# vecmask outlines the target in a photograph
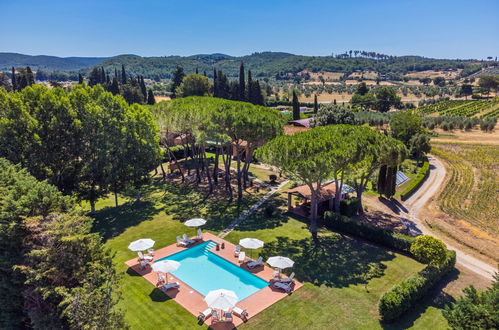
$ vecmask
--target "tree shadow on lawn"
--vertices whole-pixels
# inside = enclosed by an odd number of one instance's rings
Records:
[[[172,299],[172,298],[161,290],[157,288],[154,288],[149,295],[152,301],[157,302],[164,302]],[[173,290],[172,291],[173,293]]]
[[[381,270],[375,277],[381,277],[384,273],[385,265],[380,263],[395,259],[394,253],[386,250],[368,245],[347,237],[337,234],[327,235],[320,235],[315,239],[311,237],[299,240],[293,240],[287,237],[277,237],[276,241],[268,243],[264,246],[261,254],[265,260],[269,257],[278,255],[290,257],[295,263],[292,269],[298,280],[309,282],[317,286],[324,285],[328,287],[344,287],[353,284],[366,283],[366,277],[373,264],[377,264]]]
[[[109,239],[117,236],[124,232],[129,227],[137,225],[143,221],[152,219],[152,217],[160,212],[161,208],[155,207],[154,203],[150,201],[137,201],[133,202],[128,202],[117,207],[107,207],[99,211],[92,215],[94,219],[93,228],[93,232],[100,232],[105,242]]]
[[[459,269],[455,269],[445,277],[434,289],[430,291],[428,295],[419,301],[417,303],[416,307],[401,316],[399,319],[389,323],[380,322],[380,325],[385,329],[406,329],[414,326],[415,321],[420,318],[423,313],[430,307],[434,307],[438,309],[443,309],[448,304],[455,302],[454,298],[442,290],[451,282],[458,279],[459,273]]]
[[[270,198],[257,210],[245,220],[245,221],[238,225],[237,230],[240,231],[253,231],[263,229],[273,229],[280,226],[288,221],[290,214],[289,214],[281,209],[286,205],[286,201],[281,198],[275,196]]]

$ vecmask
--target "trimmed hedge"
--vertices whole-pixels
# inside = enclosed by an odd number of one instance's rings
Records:
[[[401,200],[404,201],[406,200],[416,192],[426,180],[428,177],[430,172],[429,169],[429,162],[427,158],[426,158],[423,165],[418,171],[418,172],[415,177],[411,179],[411,183],[410,184],[401,194]]]
[[[364,224],[347,217],[328,211],[324,215],[324,219],[326,227],[337,230],[360,237],[364,239],[378,243],[382,245],[409,253],[410,253],[410,247],[415,238],[408,236],[389,230]]]
[[[351,197],[353,198],[349,198],[341,200],[340,205],[340,214],[341,214],[348,217],[356,215],[358,213],[359,205],[359,199],[355,197]]]
[[[394,320],[414,306],[418,300],[422,298],[434,286],[449,272],[455,267],[456,257],[455,251],[447,250],[446,260],[438,267],[432,266],[428,266],[418,273],[410,277],[406,280],[398,284],[388,291],[383,294],[378,305],[380,317],[384,321],[390,321]]]

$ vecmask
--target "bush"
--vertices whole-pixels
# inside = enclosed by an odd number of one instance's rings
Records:
[[[345,216],[350,217],[356,215],[360,206],[359,201],[359,199],[354,197],[355,198],[350,198],[342,200],[340,203],[340,213]]]
[[[414,238],[388,230],[364,224],[344,216],[329,211],[324,214],[325,225],[329,228],[337,230],[360,237],[367,240],[395,249],[407,252],[410,252],[410,248]]]
[[[429,265],[417,274],[398,284],[388,291],[383,294],[378,305],[380,315],[383,321],[392,321],[413,307],[417,300],[421,298],[449,272],[454,268],[456,257],[455,251],[451,251],[447,250],[443,263],[439,266],[435,266]]]
[[[436,266],[441,265],[445,261],[446,253],[446,247],[444,243],[440,240],[433,237],[429,235],[423,235],[417,237],[411,246],[410,251],[414,256],[417,260],[425,264],[428,264]]]
[[[406,188],[401,194],[401,200],[404,201],[406,200],[416,192],[425,181],[429,175],[429,162],[427,158],[425,156],[425,160],[423,165],[418,171],[418,172],[414,178],[412,178],[410,183]]]

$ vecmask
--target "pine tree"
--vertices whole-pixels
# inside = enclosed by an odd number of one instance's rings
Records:
[[[127,78],[125,70],[125,67],[122,63],[121,78],[121,82],[122,84],[126,84],[127,82]]]
[[[11,82],[13,90],[16,91],[18,87],[17,84],[15,68],[13,66],[12,69],[12,73]]]
[[[245,89],[246,91],[245,80],[245,74],[244,65],[242,61],[241,61],[240,65],[239,82],[239,99],[240,101],[244,101],[246,100]]]
[[[293,90],[292,100],[293,116],[293,120],[299,120],[300,118],[300,105],[299,103],[297,94],[295,90]]]
[[[147,104],[152,105],[156,104],[154,94],[151,88],[150,90],[149,88],[148,93],[147,100]]]
[[[247,101],[251,103],[253,103],[252,86],[252,75],[250,70],[248,70],[248,77],[247,90],[246,97],[245,101]]]
[[[83,81],[83,77],[80,72],[78,75],[78,82],[79,84],[83,84],[84,80]]]
[[[317,94],[314,94],[314,106],[313,110],[314,114],[316,114],[318,110],[318,105]]]

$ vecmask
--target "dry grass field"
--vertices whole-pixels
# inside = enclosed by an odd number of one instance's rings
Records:
[[[429,70],[418,72],[406,74],[405,77],[420,79],[418,78],[424,78],[428,77],[429,78],[444,77],[447,79],[453,79],[459,76],[459,75],[462,70],[463,69],[458,69],[454,71],[441,71]]]

